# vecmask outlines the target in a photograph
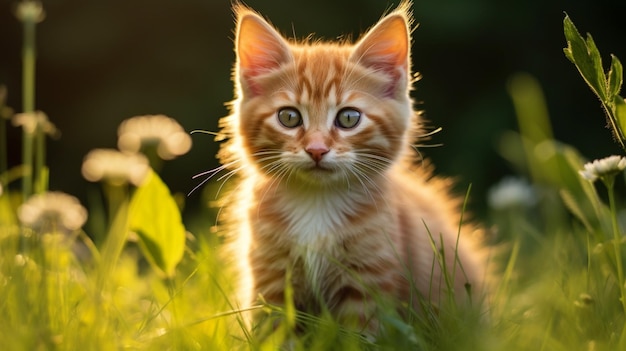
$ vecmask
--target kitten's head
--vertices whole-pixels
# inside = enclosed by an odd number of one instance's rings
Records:
[[[226,122],[232,131],[239,157],[252,164],[257,172],[280,179],[292,181],[296,179],[313,184],[331,184],[338,181],[350,181],[356,178],[363,184],[381,174],[406,153],[412,141],[411,133],[416,122],[409,94],[411,83],[410,60],[410,24],[409,3],[405,2],[396,10],[383,18],[354,44],[346,43],[305,42],[299,43],[288,41],[260,16],[245,7],[236,7],[238,19],[236,37],[237,62],[234,73],[237,98],[233,105],[233,114]]]

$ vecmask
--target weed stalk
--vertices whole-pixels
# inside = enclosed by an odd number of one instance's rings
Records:
[[[36,25],[37,21],[34,16],[22,15],[20,17],[23,25],[22,72],[22,93],[23,105],[22,107],[23,113],[33,113],[35,110],[35,83],[36,39]],[[22,184],[22,194],[24,202],[33,193],[33,145],[35,137],[33,130],[24,127],[23,132],[22,159],[24,166],[24,172]],[[19,5],[26,7],[28,2],[24,1]],[[38,126],[35,130],[40,129]]]

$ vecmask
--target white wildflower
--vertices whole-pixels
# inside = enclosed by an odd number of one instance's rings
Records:
[[[184,154],[190,150],[191,146],[191,139],[189,135],[178,122],[171,118],[164,115],[147,115],[130,118],[122,122],[118,129],[118,146],[121,151],[138,152],[143,147],[147,145],[155,145],[159,157],[165,160],[169,160]]]
[[[146,157],[140,154],[130,154],[111,149],[94,149],[85,156],[82,166],[82,173],[85,178],[90,181],[95,182],[104,180],[115,185],[122,185],[128,183],[138,186],[143,182],[147,175],[150,168]]]
[[[23,0],[18,3],[16,7],[15,14],[18,19],[23,22],[30,22],[37,23],[43,21],[45,17],[45,12],[42,5],[40,1],[32,0]]]
[[[623,171],[626,167],[626,158],[621,156],[614,155],[601,159],[594,160],[593,162],[586,163],[583,170],[579,171],[580,175],[585,179],[593,182],[599,178],[602,178],[608,176],[613,176]]]
[[[529,207],[533,205],[537,202],[537,198],[535,190],[526,180],[514,177],[506,177],[488,191],[488,203],[491,208],[496,209],[503,209],[515,207]]]
[[[21,113],[15,114],[12,119],[12,124],[15,126],[19,126],[23,127],[26,132],[30,134],[34,134],[38,126],[47,134],[54,136],[58,135],[59,133],[57,129],[53,123],[49,121],[48,117],[44,112],[40,111],[31,112]]]
[[[48,230],[53,228],[62,232],[68,231],[70,232],[81,228],[87,219],[87,211],[80,203],[78,199],[73,196],[60,192],[48,192],[32,196],[18,208],[18,218],[22,224],[35,230]]]

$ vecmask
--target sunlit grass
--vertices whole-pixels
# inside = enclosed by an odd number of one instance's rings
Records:
[[[88,203],[89,222],[64,222],[65,211],[83,207],[72,200],[65,206],[43,206],[33,198],[59,195],[47,191],[44,150],[33,150],[35,134],[43,137],[50,120],[34,119],[34,128],[19,123],[29,138],[23,165],[8,169],[4,137],[0,154],[0,350],[274,350],[278,349],[311,350],[613,350],[625,348],[626,302],[624,298],[623,195],[614,188],[625,181],[620,161],[609,180],[604,173],[593,177],[579,171],[593,171],[574,147],[557,142],[551,134],[549,116],[539,84],[531,77],[519,74],[511,79],[509,90],[519,118],[519,131],[504,134],[498,150],[519,174],[494,186],[489,195],[491,209],[484,221],[494,269],[493,285],[488,300],[473,306],[458,306],[453,298],[447,299],[437,308],[424,303],[418,312],[405,306],[398,309],[381,303],[377,316],[381,324],[380,333],[374,338],[337,322],[326,311],[317,316],[300,312],[289,302],[284,306],[259,305],[243,310],[234,299],[233,257],[225,257],[222,233],[215,228],[216,209],[208,208],[193,221],[193,233],[187,231],[180,219],[178,203],[157,175],[160,163],[189,149],[159,152],[158,143],[167,140],[168,135],[126,136],[126,145],[149,156],[130,156],[143,162],[120,163],[85,157],[84,177],[102,187],[93,191],[104,195]],[[600,96],[618,130],[624,123],[618,93],[621,86],[621,64],[613,57],[609,78],[595,76],[585,79]],[[580,44],[566,19],[569,56],[585,77],[586,69],[578,66]],[[36,117],[32,81],[24,93],[28,103],[23,112]],[[245,316],[251,313],[267,317],[257,326],[248,326]],[[1,135],[6,133],[4,98],[0,95]],[[205,185],[206,204],[213,189],[224,186],[218,182]],[[24,79],[32,80],[35,71],[28,61]],[[169,125],[179,140],[181,127]],[[28,26],[42,19],[37,14]],[[616,129],[615,134],[619,139],[625,134]],[[24,217],[25,207],[32,216]],[[109,150],[119,157],[122,152]]]

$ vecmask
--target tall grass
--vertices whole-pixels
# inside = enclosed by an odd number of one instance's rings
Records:
[[[514,75],[508,88],[519,118],[519,132],[504,133],[498,149],[526,181],[508,180],[495,186],[490,194],[492,209],[485,221],[489,227],[496,276],[491,296],[482,306],[458,306],[451,297],[436,309],[424,303],[423,311],[398,310],[381,303],[378,318],[383,330],[374,341],[337,323],[328,313],[314,315],[298,312],[290,302],[284,306],[260,305],[251,309],[267,316],[267,321],[251,329],[245,325],[240,308],[233,299],[232,272],[221,252],[222,237],[214,229],[215,208],[194,219],[194,233],[188,232],[181,220],[178,203],[158,176],[157,145],[149,143],[135,149],[151,156],[131,158],[115,150],[90,154],[85,159],[83,175],[101,187],[90,204],[89,221],[85,225],[80,206],[73,202],[45,204],[46,199],[54,198],[45,180],[45,143],[38,141],[36,150],[25,144],[23,164],[10,169],[6,165],[6,147],[1,150],[0,239],[0,350],[228,350],[239,349],[272,350],[282,348],[303,350],[613,350],[626,348],[624,283],[623,220],[619,215],[625,203],[614,185],[625,181],[621,170],[599,176],[602,182],[594,182],[580,175],[586,161],[573,147],[554,140],[540,85],[529,75]],[[606,107],[618,140],[622,141],[624,116],[618,94],[621,83],[621,66],[615,57],[606,76],[589,37],[584,41],[567,18],[564,26],[568,43],[566,53]],[[23,112],[13,117],[25,132],[25,143],[51,128],[47,118],[35,118],[33,130],[23,116],[36,115],[32,85],[25,84]],[[41,17],[24,18],[27,36],[34,36],[35,24]],[[25,54],[25,80],[33,79],[34,67]],[[205,196],[222,184],[208,184]],[[21,5],[37,7],[38,2],[22,1]],[[141,121],[163,120],[150,115]],[[0,98],[0,114],[7,111]],[[97,168],[115,164],[118,169]],[[0,119],[3,132],[7,121]],[[105,154],[107,162],[97,162]],[[581,50],[591,54],[586,59]]]

